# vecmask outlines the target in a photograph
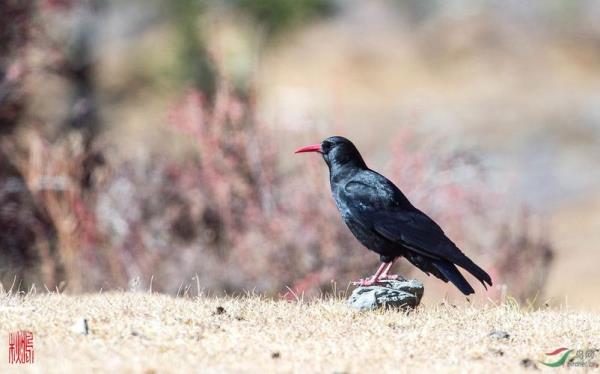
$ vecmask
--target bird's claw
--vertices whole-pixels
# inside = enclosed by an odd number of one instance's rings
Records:
[[[362,286],[371,286],[377,283],[379,283],[378,282],[371,278],[366,278],[364,279],[360,279],[357,281],[352,282],[353,285]]]
[[[357,281],[352,282],[353,285],[360,286],[370,286],[381,283],[381,281],[394,280],[403,279],[400,275],[394,274],[387,274],[383,275],[380,275],[377,280],[374,280],[373,277],[368,278],[360,279]]]
[[[395,280],[402,279],[400,275],[394,274],[390,274],[386,275],[383,275],[379,277],[379,280]]]

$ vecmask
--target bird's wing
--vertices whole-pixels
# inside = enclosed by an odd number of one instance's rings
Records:
[[[416,210],[409,212],[381,212],[373,214],[373,226],[375,231],[389,240],[399,243],[422,255],[427,256],[436,261],[440,260],[444,261],[448,261],[461,267],[473,275],[487,288],[486,284],[492,286],[491,276],[470,259],[447,237],[439,226],[430,218],[422,212]],[[463,290],[457,282],[452,281]],[[438,269],[443,270],[437,265]]]
[[[399,189],[383,176],[374,172],[349,181],[339,196],[347,201],[347,205],[350,214],[356,217],[367,226],[388,240],[402,245],[421,255],[431,259],[449,261],[464,268],[484,283],[492,284],[491,279],[487,273],[473,262],[448,238],[440,227],[427,215],[411,205]]]
[[[452,261],[456,250],[458,250],[437,224],[433,220],[423,213],[417,210],[412,211],[385,211],[375,212],[371,214],[371,220],[373,224],[373,229],[388,240],[399,243],[425,256],[436,259],[444,259]]]
[[[349,202],[348,206],[352,215],[358,218],[369,226],[380,235],[391,241],[401,244],[424,256],[431,258],[452,260],[456,251],[460,252],[437,224],[428,216],[411,205],[399,189],[391,182],[379,174],[373,172],[353,179],[346,184],[341,197]]]

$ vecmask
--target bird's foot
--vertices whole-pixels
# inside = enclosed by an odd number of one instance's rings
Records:
[[[370,286],[374,285],[378,283],[378,281],[376,281],[372,278],[367,278],[363,279],[360,279],[357,281],[352,282],[353,285],[363,286]]]
[[[401,276],[397,274],[383,274],[379,276],[377,280],[376,280],[372,277],[361,279],[357,281],[352,282],[353,285],[362,286],[370,286],[382,283],[381,281],[392,280],[401,280],[405,279]]]
[[[379,278],[379,280],[396,280],[401,279],[403,278],[399,275],[395,274],[384,274],[386,275],[381,275]]]

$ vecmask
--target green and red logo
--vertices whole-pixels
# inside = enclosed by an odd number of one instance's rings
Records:
[[[573,350],[565,347],[561,347],[551,352],[545,353],[546,356],[553,356],[549,359],[554,361],[550,362],[544,362],[540,361],[541,364],[551,367],[559,367],[564,365],[568,358],[568,357]]]
[[[542,364],[549,367],[560,367],[564,366],[575,367],[598,367],[597,363],[593,361],[599,349],[570,349],[565,347],[561,347],[551,352],[545,353],[546,357],[544,361],[538,361]]]

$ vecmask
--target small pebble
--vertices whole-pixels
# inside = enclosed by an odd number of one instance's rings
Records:
[[[505,331],[493,330],[489,335],[490,338],[498,340],[507,339],[511,338],[510,337],[510,335],[506,332]]]

